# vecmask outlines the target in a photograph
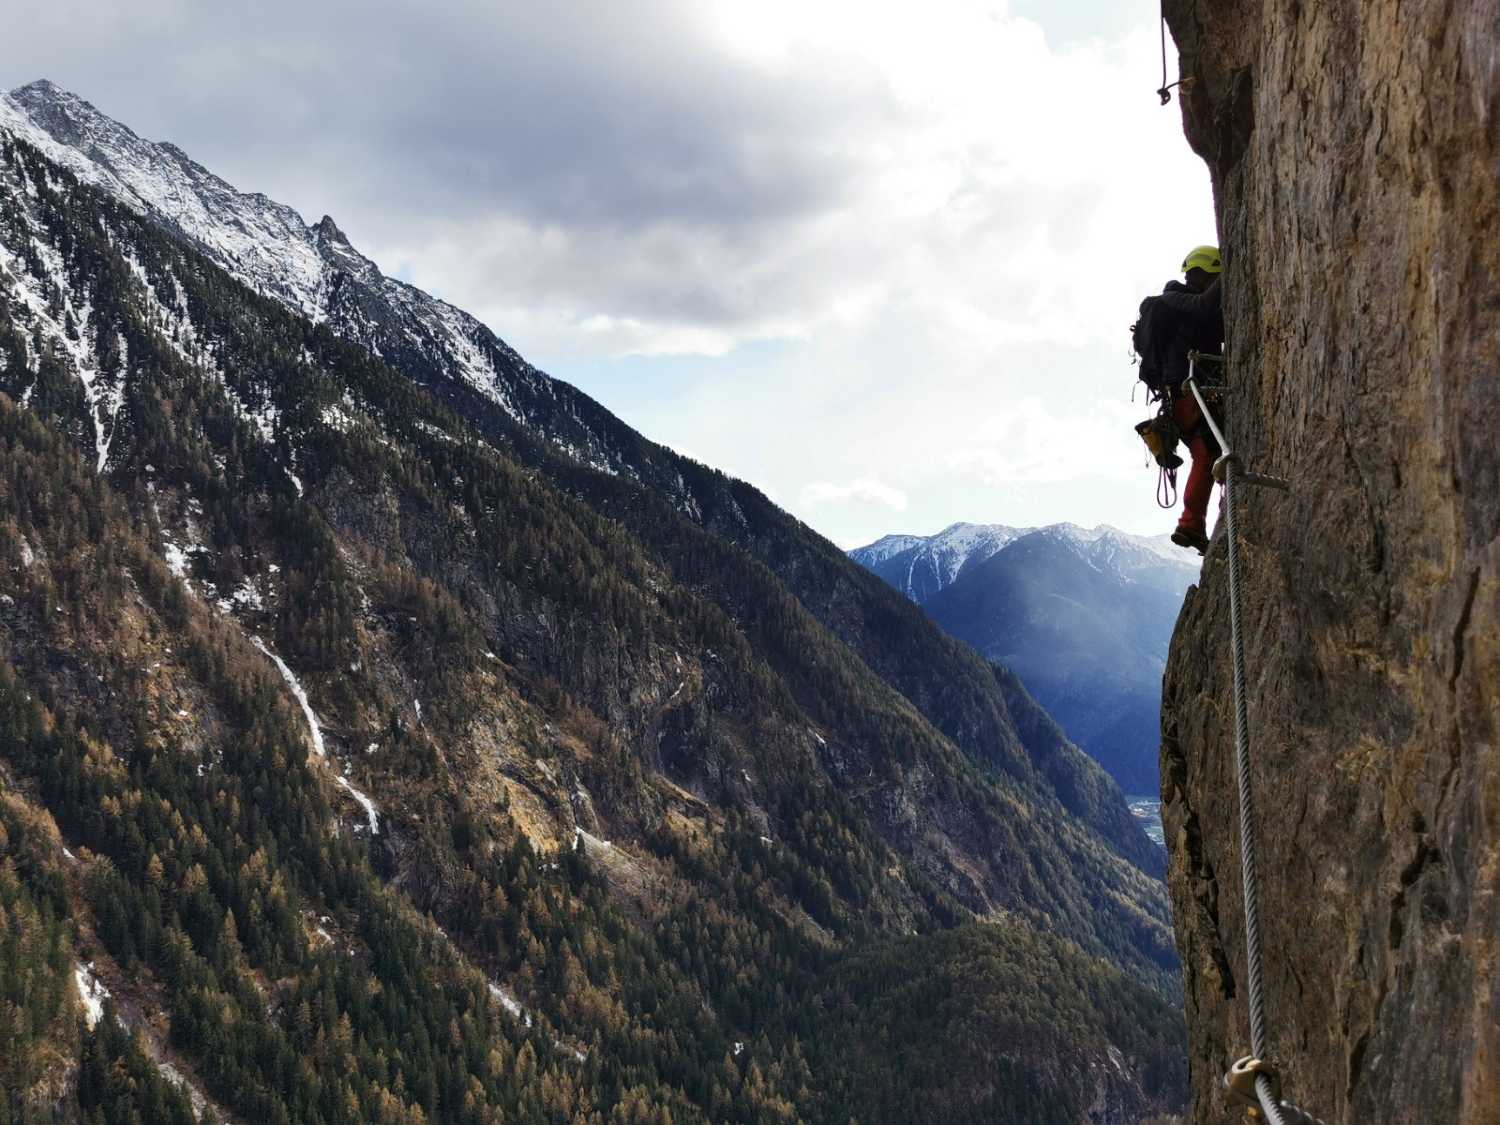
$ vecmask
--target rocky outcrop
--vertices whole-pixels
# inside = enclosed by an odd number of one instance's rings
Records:
[[[1167,16],[1192,84],[1181,97],[1187,137],[1211,170],[1225,260],[1234,442],[1253,466],[1292,478],[1292,494],[1251,493],[1242,499],[1243,615],[1260,820],[1261,907],[1273,1060],[1283,1069],[1289,1097],[1331,1122],[1500,1122],[1500,774],[1495,740],[1500,698],[1500,139],[1500,3],[1167,1]],[[1180,619],[1165,680],[1162,761],[1164,811],[1178,939],[1184,961],[1195,1122],[1230,1121],[1212,1088],[1229,1060],[1248,1051],[1225,556],[1218,541]]]

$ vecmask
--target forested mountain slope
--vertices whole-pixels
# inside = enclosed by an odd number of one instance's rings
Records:
[[[889,536],[849,554],[921,606],[947,632],[1018,675],[1047,713],[1129,793],[1156,793],[1158,786],[1160,684],[1170,637],[1186,588],[1199,571],[1167,542],[1102,527],[1087,530],[1067,523],[1032,529],[958,523],[933,537]]]
[[[1198,568],[1171,565],[1153,554],[1143,566],[1103,562],[1095,544],[1082,544],[1066,533],[1043,529],[1016,539],[993,557],[970,569],[924,605],[929,615],[948,632],[974,646],[981,654],[1010,668],[1077,744],[1083,747],[1130,793],[1156,793],[1161,681],[1167,649],[1188,579]]]
[[[175,1100],[155,1075],[174,1075],[222,1116],[279,1121],[692,1121],[848,1120],[827,1022],[858,999],[839,965],[915,930],[917,947],[958,925],[1020,970],[1016,1007],[989,1047],[1017,1078],[944,1095],[977,1112],[1007,1112],[1040,1098],[1078,1120],[1101,1082],[1116,1119],[1173,1102],[1180,1028],[1165,1006],[1175,972],[1160,885],[1078,814],[1110,799],[1060,746],[1029,753],[1009,723],[1029,702],[954,641],[921,639],[975,669],[959,699],[988,701],[963,730],[1010,728],[1010,740],[986,754],[954,742],[759,561],[640,486],[555,453],[519,426],[505,444],[359,345],[243,285],[182,241],[0,130],[0,766],[5,926],[8,1001],[27,1018],[6,1024],[12,1119]],[[1130,1026],[1074,1023],[1045,1060],[1029,1049],[1049,1015],[1041,1000],[1059,980],[1129,998],[1155,1017]],[[72,1015],[79,961],[115,994],[136,1043]],[[857,583],[816,606],[849,634],[902,616],[864,606]],[[134,1084],[83,1081],[117,1060],[147,1076]],[[803,569],[848,568],[831,546]],[[749,489],[700,470],[730,500]]]
[[[1161,863],[1107,776],[1071,746],[1031,753],[1019,740],[1010,710],[986,664],[845,558],[837,548],[776,507],[757,490],[649,441],[574,388],[531,367],[485,326],[459,309],[388,277],[353,248],[329,218],[307,227],[291,209],[259,194],[241,194],[173,146],[146,141],[76,96],[42,80],[0,98],[0,122],[84,178],[193,244],[232,276],[371,352],[446,403],[490,443],[629,530],[641,547],[671,571],[741,618],[790,593],[817,621],[853,651],[969,757],[987,768],[1001,769],[1030,790],[1066,792],[1069,811],[1086,819],[1122,856],[1156,873]],[[752,558],[770,570],[743,565]]]

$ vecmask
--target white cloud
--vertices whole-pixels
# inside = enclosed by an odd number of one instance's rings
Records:
[[[268,0],[255,11],[142,0],[129,20],[91,21],[84,0],[31,7],[0,55],[18,81],[48,74],[150,136],[171,138],[246,190],[263,190],[316,216],[327,210],[376,261],[482,317],[532,361],[578,383],[647,434],[794,500],[793,509],[841,540],[875,538],[896,510],[915,528],[963,519],[1152,526],[1156,514],[1133,434],[1126,332],[1139,298],[1173,274],[1185,248],[1214,238],[1208,175],[1183,141],[1178,110],[1158,107],[1157,6],[1152,0],[1108,0],[1107,35],[1062,50],[1007,2],[856,3],[852,0],[565,0],[556,5],[438,0],[427,6],[300,5]],[[1067,19],[1088,27],[1090,0],[1080,0]]]
[[[609,353],[611,357],[696,355],[714,357],[726,355],[735,347],[735,341],[732,335],[724,331],[690,325],[652,324],[633,317],[615,317],[603,314],[596,314],[586,318],[577,327],[584,334],[610,340]]]
[[[822,505],[854,502],[879,505],[898,511],[905,511],[909,499],[904,491],[887,485],[872,477],[863,477],[843,485],[825,481],[812,482],[804,486],[799,495],[799,503],[805,507],[817,507]]]
[[[572,347],[579,328],[595,333],[595,355],[717,355],[752,342],[866,331],[895,305],[913,304],[938,326],[989,352],[1018,342],[1100,340],[1117,329],[1118,305],[1145,279],[1159,286],[1163,267],[1205,236],[1207,179],[1182,140],[1175,113],[1159,109],[1152,93],[1156,33],[1147,25],[1120,42],[1053,51],[1036,23],[1009,16],[1004,5],[948,0],[927,5],[733,2],[657,15],[658,50],[707,77],[707,88],[683,87],[665,75],[630,74],[642,118],[633,125],[650,143],[626,157],[611,143],[585,164],[593,137],[558,138],[555,146],[577,149],[581,164],[569,173],[595,202],[580,216],[544,212],[509,189],[486,199],[481,175],[473,198],[453,214],[383,215],[367,190],[354,203],[379,259],[412,262],[414,280],[466,306],[549,309],[552,328],[515,341],[545,354]],[[1185,210],[1178,193],[1189,179],[1205,206]],[[685,130],[712,129],[715,136],[667,143],[658,139]],[[487,160],[508,164],[521,155],[500,147]],[[609,210],[612,185],[619,190],[618,214]],[[705,180],[697,197],[682,179]],[[689,161],[719,160],[711,173]],[[719,107],[704,119],[697,100]],[[560,79],[578,60],[560,60]],[[630,161],[649,161],[650,177]]]
[[[1110,474],[1122,465],[1142,458],[1144,447],[1132,429],[1134,423],[1147,414],[1146,408],[1070,409],[1057,410],[1037,397],[1031,396],[1010,403],[1008,409],[977,422],[968,436],[973,440],[952,450],[935,470],[973,476],[985,484],[998,487],[1073,482]]]
[[[1061,52],[1050,48],[1036,24],[1008,17],[1003,7],[957,3],[861,6],[857,19],[838,5],[718,4],[708,25],[729,69],[748,68],[768,86],[799,87],[814,70],[881,94],[830,115],[810,104],[799,146],[818,153],[825,186],[796,206],[753,221],[688,219],[602,232],[513,231],[501,266],[458,237],[427,239],[425,253],[456,290],[502,296],[508,305],[561,309],[551,323],[511,321],[518,345],[556,359],[562,373],[587,354],[702,356],[695,376],[667,379],[660,392],[631,376],[617,388],[596,367],[584,385],[653,437],[690,444],[705,458],[794,500],[793,510],[841,541],[867,541],[888,530],[891,511],[931,530],[957,519],[1108,521],[1145,530],[1162,521],[1131,425],[1147,412],[1132,402],[1127,330],[1140,297],[1161,287],[1188,246],[1215,238],[1207,175],[1182,138],[1179,115],[1156,104],[1154,7],[1126,37]],[[872,449],[897,490],[868,475]],[[781,341],[770,357],[757,358],[754,345]]]

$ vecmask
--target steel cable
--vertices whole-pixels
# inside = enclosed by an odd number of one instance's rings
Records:
[[[1214,422],[1195,380],[1189,383],[1202,411],[1223,448],[1224,483],[1235,723],[1235,765],[1239,807],[1242,883],[1246,929],[1247,984],[1252,1054],[1257,1060],[1267,1057],[1266,1018],[1258,911],[1258,882],[1247,697],[1244,650],[1240,610],[1238,539],[1235,488],[1238,460]],[[1260,1106],[1270,1125],[1324,1125],[1320,1120],[1293,1105],[1280,1101],[1270,1077],[1259,1073],[1253,1083]]]
[[[1236,772],[1239,802],[1242,880],[1246,929],[1248,993],[1252,1053],[1259,1058],[1265,1058],[1266,1024],[1258,913],[1258,884],[1249,742],[1248,704],[1244,670],[1244,654],[1240,615],[1235,483],[1236,463],[1232,453],[1226,461],[1224,476],[1227,534],[1231,638],[1233,667],[1233,691],[1235,711]]]

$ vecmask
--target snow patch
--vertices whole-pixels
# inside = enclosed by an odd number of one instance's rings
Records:
[[[512,1017],[522,1020],[529,1029],[532,1025],[532,1018],[530,1014],[519,1002],[514,996],[501,986],[492,981],[487,983],[490,993]]]
[[[379,821],[376,807],[370,798],[351,784],[346,777],[341,775],[336,780],[361,806],[365,811],[369,828],[372,836],[379,835]]]
[[[248,577],[230,596],[232,603],[239,608],[244,609],[262,610],[264,606],[262,595],[253,583]]]
[[[313,749],[319,758],[326,758],[326,749],[321,729],[306,692],[300,682],[281,658],[269,649],[258,636],[252,636],[251,641],[262,653],[270,658],[276,666],[295,697],[306,719]]]
[[[86,1025],[91,1029],[95,1027],[103,1014],[103,1003],[110,995],[109,990],[95,977],[93,961],[86,964],[76,963],[74,976],[82,1004],[84,1008]]]
[[[313,749],[318,758],[327,759],[326,747],[319,722],[312,708],[304,687],[281,658],[269,649],[258,636],[251,636],[252,643],[274,662],[302,710],[306,720]],[[377,808],[373,801],[341,774],[335,779],[365,811],[368,825],[372,836],[379,834],[379,821]]]
[[[168,1061],[156,1060],[156,1066],[160,1074],[176,1087],[186,1091],[195,1114],[201,1118],[208,1104],[206,1096],[178,1070],[174,1064]]]
[[[320,412],[320,417],[323,423],[330,428],[342,432],[347,432],[355,426],[357,420],[349,409],[342,404],[325,405]]]
[[[1124,1057],[1121,1051],[1111,1043],[1106,1049],[1107,1055],[1116,1072],[1123,1076],[1128,1073],[1124,1064]]]
[[[586,853],[590,848],[599,849],[609,849],[613,847],[612,843],[596,837],[579,827],[575,826],[575,836],[573,848],[577,850],[580,842],[584,845]]]
[[[188,551],[176,543],[164,537],[164,554],[167,565],[172,574],[180,579],[186,580],[189,575],[190,560]]]

